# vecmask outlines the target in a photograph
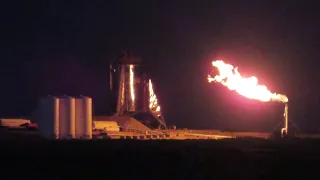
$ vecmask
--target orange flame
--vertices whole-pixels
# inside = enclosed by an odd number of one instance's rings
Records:
[[[254,76],[248,78],[242,77],[238,70],[236,66],[235,69],[232,65],[224,63],[222,60],[217,60],[212,62],[213,66],[218,68],[220,74],[215,76],[213,79],[209,74],[208,76],[208,80],[210,83],[213,81],[220,83],[225,86],[229,88],[231,90],[233,90],[242,95],[250,99],[253,99],[262,101],[266,102],[271,101],[276,101],[285,103],[289,101],[288,100],[287,96],[280,94],[273,93],[269,90],[268,90],[266,86],[258,84],[258,79]]]

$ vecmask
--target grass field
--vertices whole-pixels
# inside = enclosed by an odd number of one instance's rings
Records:
[[[1,140],[1,179],[82,179],[86,178],[113,179],[224,179],[286,179],[290,178],[299,179],[319,179],[318,167],[320,160],[320,140],[285,140],[277,141],[258,139],[241,139],[176,141],[170,140],[141,141],[131,140],[104,140],[82,141],[47,141],[33,138],[27,139],[18,138],[9,140]]]

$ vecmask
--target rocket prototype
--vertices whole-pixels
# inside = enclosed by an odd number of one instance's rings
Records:
[[[157,101],[157,98],[154,92],[152,85],[151,79],[148,79],[146,74],[143,69],[143,65],[141,59],[129,52],[122,52],[110,66],[110,95],[113,103],[112,108],[113,106],[112,112],[117,116],[130,116],[134,117],[149,127],[154,128],[167,128],[162,114],[160,110],[160,106]]]

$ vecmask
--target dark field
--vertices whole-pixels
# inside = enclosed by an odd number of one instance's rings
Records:
[[[39,139],[24,140],[20,139],[1,140],[1,180],[12,179],[89,179],[146,179],[215,179],[286,179],[290,178],[299,179],[320,179],[320,140],[284,140],[278,141],[254,139],[237,139],[193,141],[170,141],[166,140],[158,141],[112,140],[76,141],[47,141]]]

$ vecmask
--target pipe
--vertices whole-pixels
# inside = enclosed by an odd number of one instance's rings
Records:
[[[283,137],[287,135],[288,135],[288,103],[285,103],[284,114],[284,128],[281,129],[281,136]]]

